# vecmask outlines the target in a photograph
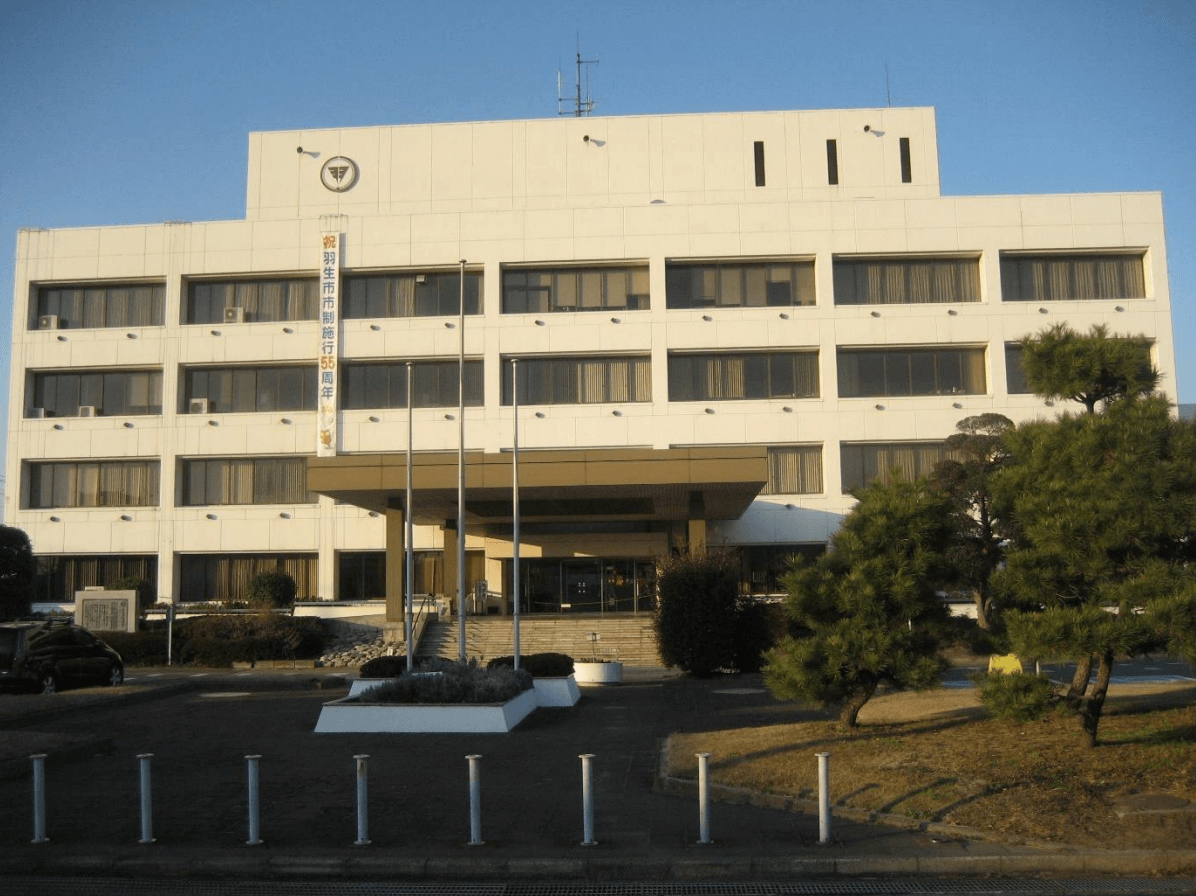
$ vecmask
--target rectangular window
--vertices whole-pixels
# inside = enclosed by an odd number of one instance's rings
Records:
[[[650,359],[646,356],[579,356],[575,357],[520,358],[518,366],[519,404],[526,405],[651,402],[651,378]],[[502,401],[505,406],[512,403],[512,366],[510,360],[504,360]]]
[[[826,551],[826,543],[748,545],[740,546],[738,550],[741,560],[741,590],[753,595],[778,594],[785,592],[783,577],[790,569],[795,556],[799,556],[807,562],[812,562]]]
[[[27,508],[32,509],[108,507],[151,507],[159,505],[159,460],[81,461],[29,463],[26,467],[28,486]]]
[[[755,186],[760,187],[765,186],[765,168],[764,145],[763,141],[754,141]]]
[[[1000,261],[1002,296],[1005,301],[1035,301],[1128,299],[1145,297],[1143,257],[1140,253],[1094,254],[1002,255]]]
[[[669,401],[693,401],[819,397],[818,353],[814,351],[795,352],[771,352],[678,354],[668,357]]]
[[[520,268],[505,270],[502,276],[502,314],[618,310],[645,310],[649,308],[649,275],[647,265],[622,267],[528,269]]]
[[[1015,343],[1006,343],[1005,348],[1005,355],[1007,390],[1008,394],[1031,394],[1032,392],[1027,382],[1023,365],[1023,350],[1021,346]]]
[[[45,417],[71,417],[79,415],[81,407],[95,408],[95,415],[110,416],[161,415],[162,410],[162,371],[79,370],[71,371],[31,373],[26,386],[26,417],[30,416],[36,408]]]
[[[342,409],[407,408],[407,373],[405,361],[372,364],[360,363],[345,364],[341,369],[342,378],[340,388]],[[459,404],[459,361],[425,361],[413,361],[412,403],[414,407],[453,407]],[[479,408],[483,403],[483,363],[479,360],[466,360],[465,365],[465,405]]]
[[[243,322],[317,320],[318,280],[314,278],[281,278],[272,279],[207,281],[197,280],[188,283],[184,319],[186,324],[205,324]]]
[[[906,137],[899,138],[900,155],[901,175],[902,183],[912,183],[912,171],[910,147],[910,139]]]
[[[87,284],[41,287],[37,289],[32,318],[29,322],[30,329],[139,327],[164,325],[165,284],[125,284]]]
[[[301,600],[318,598],[318,555],[314,553],[274,554],[223,554],[206,554],[182,555],[180,559],[180,591],[183,601],[241,601],[247,598],[249,580],[260,573],[280,571],[291,575],[297,586],[296,597]]]
[[[888,483],[892,481],[895,474],[908,481],[929,475],[938,463],[947,459],[963,460],[962,452],[948,450],[943,442],[937,441],[889,443],[841,443],[842,493],[849,493],[875,482]]]
[[[104,587],[124,579],[141,579],[150,583],[151,594],[156,593],[157,581],[157,555],[50,555],[38,554],[34,601],[56,602],[73,601],[76,592],[95,586]]]
[[[839,397],[886,397],[958,394],[986,394],[985,349],[978,347],[965,348],[916,348],[838,349]]]
[[[773,307],[813,306],[815,302],[814,260],[761,262],[669,263],[666,270],[666,307],[670,309],[687,309],[711,307]]]
[[[316,409],[317,371],[314,362],[303,367],[289,366],[212,368],[207,367],[186,369],[183,374],[183,393],[179,413],[226,413],[276,411],[311,411]],[[192,401],[197,399],[207,399],[207,408],[198,411]]]
[[[341,601],[353,601],[386,598],[386,555],[384,551],[347,551],[338,553],[338,580],[337,599]]]
[[[914,304],[980,302],[980,271],[978,258],[950,258],[889,256],[873,258],[851,258],[837,257],[833,259],[834,304],[841,305]]]
[[[762,493],[769,495],[808,494],[821,494],[823,490],[822,445],[795,445],[768,447],[769,479]]]
[[[837,141],[829,138],[826,142],[827,164],[827,176],[829,185],[838,185],[839,181],[839,171],[837,149]]]
[[[318,500],[317,494],[307,491],[306,478],[306,459],[302,457],[283,457],[279,458],[215,458],[183,460],[181,470],[181,506],[276,504],[313,504]]]
[[[458,271],[408,272],[345,276],[343,287],[343,315],[347,319],[459,316],[462,286]],[[464,293],[466,315],[481,314],[483,274],[479,271],[465,272]]]

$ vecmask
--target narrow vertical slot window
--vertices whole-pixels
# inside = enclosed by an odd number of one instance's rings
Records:
[[[764,145],[763,141],[754,141],[754,148],[755,178],[755,186],[760,187],[765,186],[765,174]]]
[[[829,185],[837,185],[839,182],[838,159],[837,154],[837,141],[833,139],[826,140],[827,156],[827,173]]]
[[[910,140],[906,137],[902,137],[899,141],[900,150],[901,176],[902,183],[912,183],[912,171],[910,149]]]

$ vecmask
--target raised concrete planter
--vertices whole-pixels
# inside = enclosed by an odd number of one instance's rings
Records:
[[[315,729],[315,733],[505,733],[510,731],[538,706],[535,689],[529,689],[503,704],[396,704],[366,703],[347,698],[324,704]]]
[[[533,679],[534,689],[537,696],[538,706],[543,707],[567,707],[575,705],[580,700],[580,692],[574,675],[562,677],[538,678]]]
[[[574,677],[579,684],[607,685],[620,683],[622,679],[623,666],[622,662],[613,661],[607,662],[591,662],[574,660]]]

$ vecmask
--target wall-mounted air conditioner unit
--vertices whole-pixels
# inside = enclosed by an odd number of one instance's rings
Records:
[[[45,418],[45,408],[35,407],[28,410],[27,417],[31,419],[41,419]]]
[[[223,320],[225,324],[243,323],[245,318],[245,313],[243,308],[230,306],[223,309]]]
[[[60,322],[58,315],[47,314],[38,316],[38,330],[55,330],[59,328]]]
[[[79,406],[78,415],[80,417],[98,417],[98,410],[96,406],[86,405]]]
[[[188,404],[188,414],[206,414],[210,413],[211,403],[210,399],[206,398],[191,398]]]

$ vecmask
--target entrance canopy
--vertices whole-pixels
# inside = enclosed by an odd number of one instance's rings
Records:
[[[519,452],[520,516],[523,522],[701,520],[734,519],[740,517],[768,480],[767,449],[753,446],[662,449],[595,449],[524,451]],[[309,490],[378,512],[403,507],[406,496],[406,456],[402,453],[346,455],[308,460]],[[466,452],[466,524],[500,524],[512,521],[512,453]],[[413,523],[441,525],[457,516],[458,461],[456,452],[416,453],[413,458]]]

